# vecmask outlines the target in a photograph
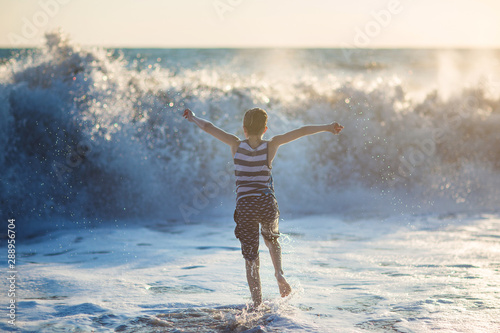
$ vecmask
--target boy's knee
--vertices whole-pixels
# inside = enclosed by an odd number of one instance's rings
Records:
[[[259,265],[260,259],[258,253],[257,256],[253,258],[249,259],[246,259],[245,257],[245,261],[247,265],[247,266],[254,267],[255,265]]]
[[[264,240],[269,241],[275,242],[280,236],[280,234],[277,227],[273,227],[275,228],[262,228],[261,233],[264,239]]]
[[[254,261],[258,259],[259,257],[258,246],[242,246],[242,252],[243,258],[247,261]]]
[[[243,256],[246,262],[248,263],[252,263],[256,262],[259,258],[259,254],[258,252],[256,253],[244,253]]]
[[[265,237],[264,240],[265,243],[268,248],[273,247],[279,246],[279,243],[278,238],[266,239]]]

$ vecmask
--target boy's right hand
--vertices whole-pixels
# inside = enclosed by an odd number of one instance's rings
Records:
[[[195,114],[189,109],[185,109],[184,114],[183,112],[183,117],[187,119],[188,121],[193,122],[194,120]]]
[[[340,133],[344,127],[337,123],[338,122],[333,122],[335,123],[330,124],[330,132],[331,132],[336,135]]]

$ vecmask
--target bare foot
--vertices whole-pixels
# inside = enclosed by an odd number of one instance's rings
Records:
[[[278,283],[281,296],[281,297],[285,297],[289,295],[290,294],[292,290],[290,286],[283,275],[279,275],[277,276],[276,276]]]
[[[266,312],[270,310],[271,309],[269,305],[264,302],[257,305],[253,304],[253,306],[251,306],[247,307],[247,311],[248,313],[261,312]]]

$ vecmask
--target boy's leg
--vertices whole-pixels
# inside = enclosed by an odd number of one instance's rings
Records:
[[[261,283],[259,270],[260,266],[259,257],[254,260],[250,261],[251,260],[246,260],[246,271],[247,279],[251,294],[253,302],[255,307],[258,307],[262,302],[262,298]]]
[[[239,200],[234,215],[234,219],[236,223],[235,234],[240,241],[243,256],[246,262],[246,275],[254,306],[257,307],[262,303],[262,297],[261,284],[259,270],[260,265],[259,260],[259,255],[258,251],[259,247],[259,224],[255,214],[255,208],[259,206],[254,197],[246,197]]]
[[[282,264],[281,247],[277,238],[280,236],[279,229],[279,208],[276,200],[273,196],[269,196],[264,200],[268,200],[263,205],[264,209],[263,220],[261,232],[263,236],[266,246],[268,247],[275,271],[275,276],[277,280],[281,296],[284,297],[288,296],[291,292],[291,288],[283,275]]]
[[[268,247],[275,271],[275,276],[277,280],[281,296],[284,297],[288,296],[291,292],[291,288],[283,275],[282,264],[281,246],[280,245],[278,239],[270,240],[264,239],[267,247]]]

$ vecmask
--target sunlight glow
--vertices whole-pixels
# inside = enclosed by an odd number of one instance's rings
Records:
[[[28,0],[22,1],[0,0],[0,47],[39,45],[45,31],[60,27],[70,35],[72,39],[81,44],[117,47],[298,47],[478,47],[486,48],[500,47],[500,21],[498,17],[500,2],[493,0],[441,0],[437,1],[425,0],[418,1],[400,0],[362,0],[350,3],[338,0],[277,0],[273,1],[255,0],[195,0],[185,1],[163,0],[150,0],[146,2],[134,0]]]

